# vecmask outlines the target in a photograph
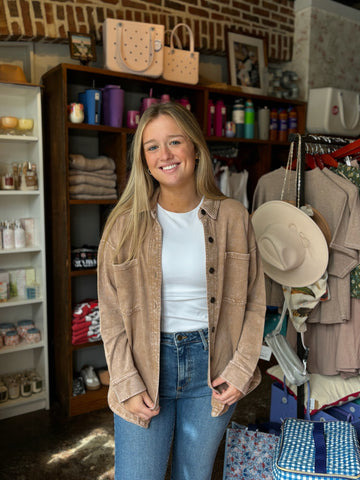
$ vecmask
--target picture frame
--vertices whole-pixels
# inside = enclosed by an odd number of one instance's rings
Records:
[[[264,70],[267,65],[266,46],[265,38],[253,36],[229,29],[227,31],[227,53],[228,61],[229,81],[232,86],[240,87],[243,92],[253,94],[264,94]]]
[[[70,53],[71,58],[79,60],[82,65],[87,65],[91,60],[92,62],[96,61],[96,54],[95,39],[94,35],[81,33],[68,32],[69,45]]]

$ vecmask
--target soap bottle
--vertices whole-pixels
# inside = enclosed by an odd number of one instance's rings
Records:
[[[25,248],[25,231],[22,226],[20,222],[20,221],[17,220],[15,223],[15,229],[14,233],[15,243],[15,248]]]
[[[253,103],[251,99],[247,99],[245,105],[245,116],[244,133],[244,137],[247,139],[253,139],[254,137],[254,133],[255,115]]]
[[[288,115],[286,110],[282,108],[279,112],[279,125],[278,136],[278,140],[282,142],[286,142],[288,138]]]
[[[12,226],[9,221],[5,221],[5,227],[3,231],[3,248],[6,249],[14,249],[15,247],[14,228],[13,230]]]

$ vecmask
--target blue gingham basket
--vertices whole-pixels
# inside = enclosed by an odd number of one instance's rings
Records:
[[[358,439],[354,427],[349,423],[344,421],[324,422],[315,422],[293,418],[288,418],[283,422],[280,439],[276,448],[273,463],[273,476],[275,480],[345,480],[360,479],[360,460]]]

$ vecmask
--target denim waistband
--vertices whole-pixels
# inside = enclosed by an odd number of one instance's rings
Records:
[[[166,333],[164,332],[161,333],[161,343],[173,344],[177,346],[188,343],[196,343],[201,342],[207,346],[208,334],[208,328],[191,331],[185,332]]]

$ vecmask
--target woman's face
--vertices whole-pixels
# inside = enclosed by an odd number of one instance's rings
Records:
[[[160,115],[148,123],[143,132],[143,146],[146,162],[151,174],[159,183],[160,187],[175,188],[185,188],[195,184],[194,180],[195,176],[195,151],[193,143],[184,133],[173,119],[168,115]]]

